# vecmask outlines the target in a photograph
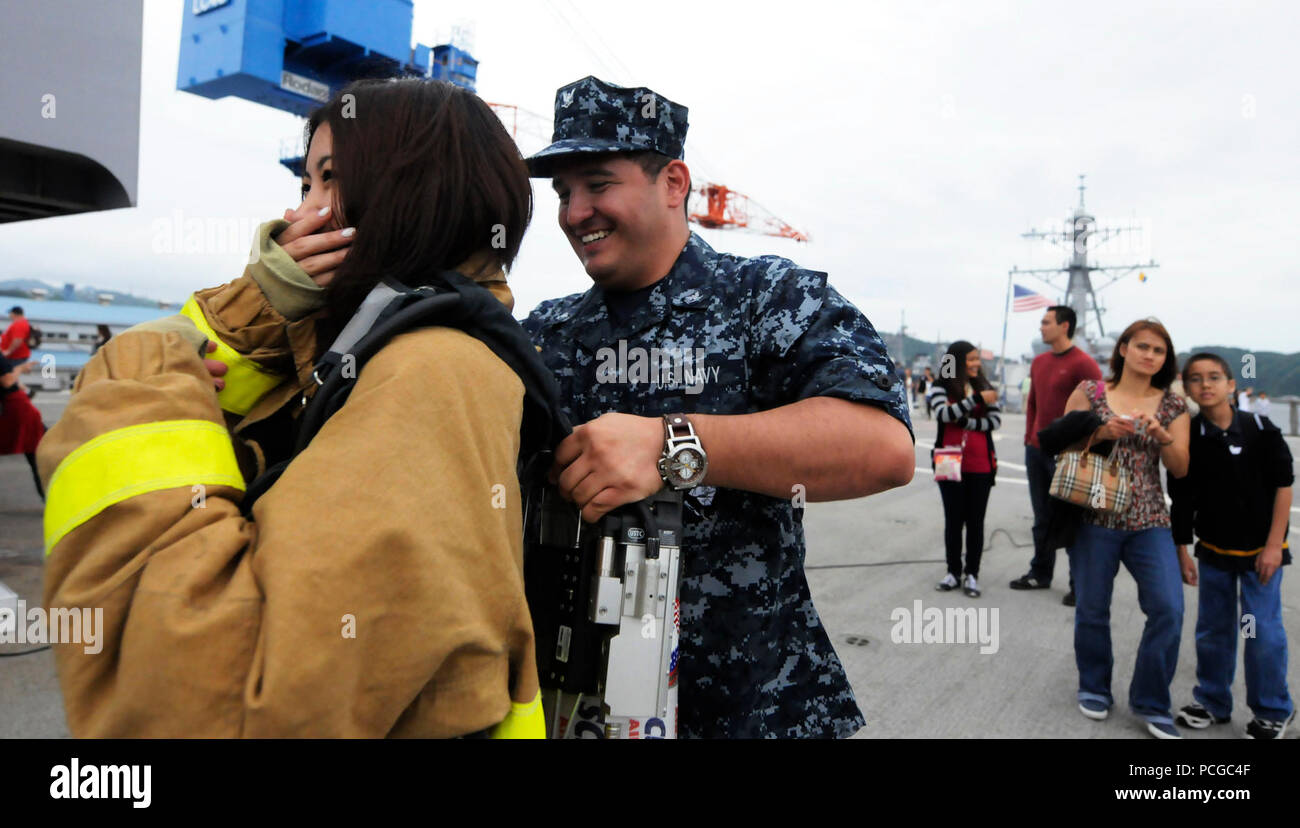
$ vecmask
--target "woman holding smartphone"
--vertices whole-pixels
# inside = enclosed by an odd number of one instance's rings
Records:
[[[239,280],[194,294],[180,316],[132,328],[107,342],[82,370],[65,414],[40,445],[39,462],[47,483],[45,600],[51,606],[104,608],[101,653],[62,643],[55,650],[70,728],[74,736],[543,736],[531,623],[524,599],[519,484],[515,477],[524,391],[518,376],[480,341],[457,329],[429,326],[397,336],[364,364],[348,399],[300,454],[293,454],[294,421],[313,392],[312,366],[381,278],[418,288],[450,269],[476,281],[509,307],[506,277],[532,213],[530,181],[517,149],[490,109],[473,94],[441,82],[402,80],[353,83],[309,119],[302,205],[259,229],[249,267]],[[245,516],[240,504],[248,484],[275,462],[292,455],[293,461]]]
[[[1105,720],[1113,703],[1111,680],[1113,664],[1110,629],[1110,606],[1114,580],[1122,562],[1137,582],[1139,604],[1146,618],[1129,695],[1130,708],[1147,722],[1148,733],[1157,738],[1181,738],[1173,722],[1169,688],[1176,668],[1183,616],[1182,582],[1193,564],[1187,555],[1181,561],[1172,539],[1170,517],[1159,477],[1162,463],[1176,479],[1187,474],[1189,418],[1185,399],[1170,389],[1177,372],[1175,350],[1166,328],[1153,318],[1132,323],[1118,339],[1110,361],[1110,375],[1103,384],[1092,380],[1081,383],[1067,401],[1065,411],[1092,411],[1103,423],[1094,434],[1094,442],[1115,441],[1110,454],[1127,470],[1132,486],[1132,503],[1120,514],[1089,510],[1069,552],[1076,595],[1075,646],[1079,675],[1078,708],[1088,718]]]
[[[948,573],[935,587],[946,592],[961,587],[968,597],[980,597],[978,579],[984,536],[984,521],[989,495],[995,479],[997,462],[991,433],[1001,425],[997,393],[983,373],[979,350],[966,340],[950,344],[941,366],[940,375],[928,393],[927,404],[935,412],[937,423],[936,447],[961,448],[960,480],[938,480],[945,518],[944,538]],[[963,570],[962,545],[963,526],[966,541],[965,565]]]

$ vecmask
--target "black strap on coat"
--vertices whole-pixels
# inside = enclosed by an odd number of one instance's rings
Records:
[[[342,354],[331,348],[318,362],[312,375],[318,387],[297,421],[293,454],[289,459],[272,466],[248,486],[241,509],[249,515],[254,504],[278,479],[294,458],[303,451],[329,418],[345,404],[364,365],[397,335],[420,328],[435,326],[456,328],[479,340],[516,373],[525,389],[518,470],[522,478],[550,465],[536,461],[540,455],[551,451],[572,429],[560,408],[558,386],[522,327],[490,291],[455,271],[439,272],[431,284],[414,289],[386,279],[375,290],[395,294],[360,338]],[[430,360],[440,358],[439,354],[429,353]]]

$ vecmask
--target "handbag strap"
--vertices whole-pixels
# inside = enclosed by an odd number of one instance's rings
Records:
[[[1113,468],[1124,469],[1120,463],[1119,452],[1119,442],[1117,439],[1107,459],[1105,465],[1108,469]],[[1094,381],[1094,400],[1100,402],[1105,390],[1105,385],[1104,380]],[[1085,452],[1091,447],[1092,443],[1096,436],[1096,432],[1094,432],[1085,448]]]
[[[1093,402],[1100,402],[1102,393],[1103,385],[1102,381],[1094,381],[1093,398]],[[1083,456],[1087,454],[1095,441],[1097,432],[1095,429],[1090,435],[1082,451]]]
[[[1096,429],[1089,437],[1084,447],[1081,452],[1084,456],[1087,454],[1092,446],[1096,436]]]

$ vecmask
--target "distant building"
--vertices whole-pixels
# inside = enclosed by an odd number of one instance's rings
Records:
[[[37,364],[24,378],[24,384],[55,390],[69,387],[90,356],[99,335],[99,326],[106,326],[113,336],[136,324],[171,315],[174,311],[158,308],[121,305],[104,305],[81,302],[37,300],[23,303],[25,314],[31,325],[42,332],[41,346],[32,351],[31,360]]]

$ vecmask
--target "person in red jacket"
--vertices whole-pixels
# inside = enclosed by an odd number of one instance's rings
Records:
[[[1010,583],[1012,590],[1045,589],[1051,586],[1057,551],[1047,541],[1049,490],[1055,467],[1055,457],[1039,451],[1038,432],[1063,415],[1066,400],[1079,383],[1088,380],[1100,381],[1101,375],[1097,361],[1073,344],[1077,318],[1075,311],[1067,306],[1053,306],[1046,309],[1040,324],[1041,339],[1052,349],[1037,356],[1031,365],[1029,394],[1026,405],[1025,464],[1034,519],[1032,530],[1034,553],[1028,573]],[[1062,602],[1068,606],[1075,606],[1073,582]]]
[[[36,467],[35,456],[36,449],[45,431],[40,413],[32,404],[28,395],[18,382],[18,375],[11,361],[0,355],[0,455],[11,454],[23,454],[32,468],[37,491],[43,499],[44,493]]]
[[[13,306],[9,312],[11,323],[0,336],[0,357],[4,357],[11,361],[16,367],[20,367],[29,360],[31,354],[28,344],[28,340],[31,330],[30,323],[26,320],[23,310],[20,306]]]

